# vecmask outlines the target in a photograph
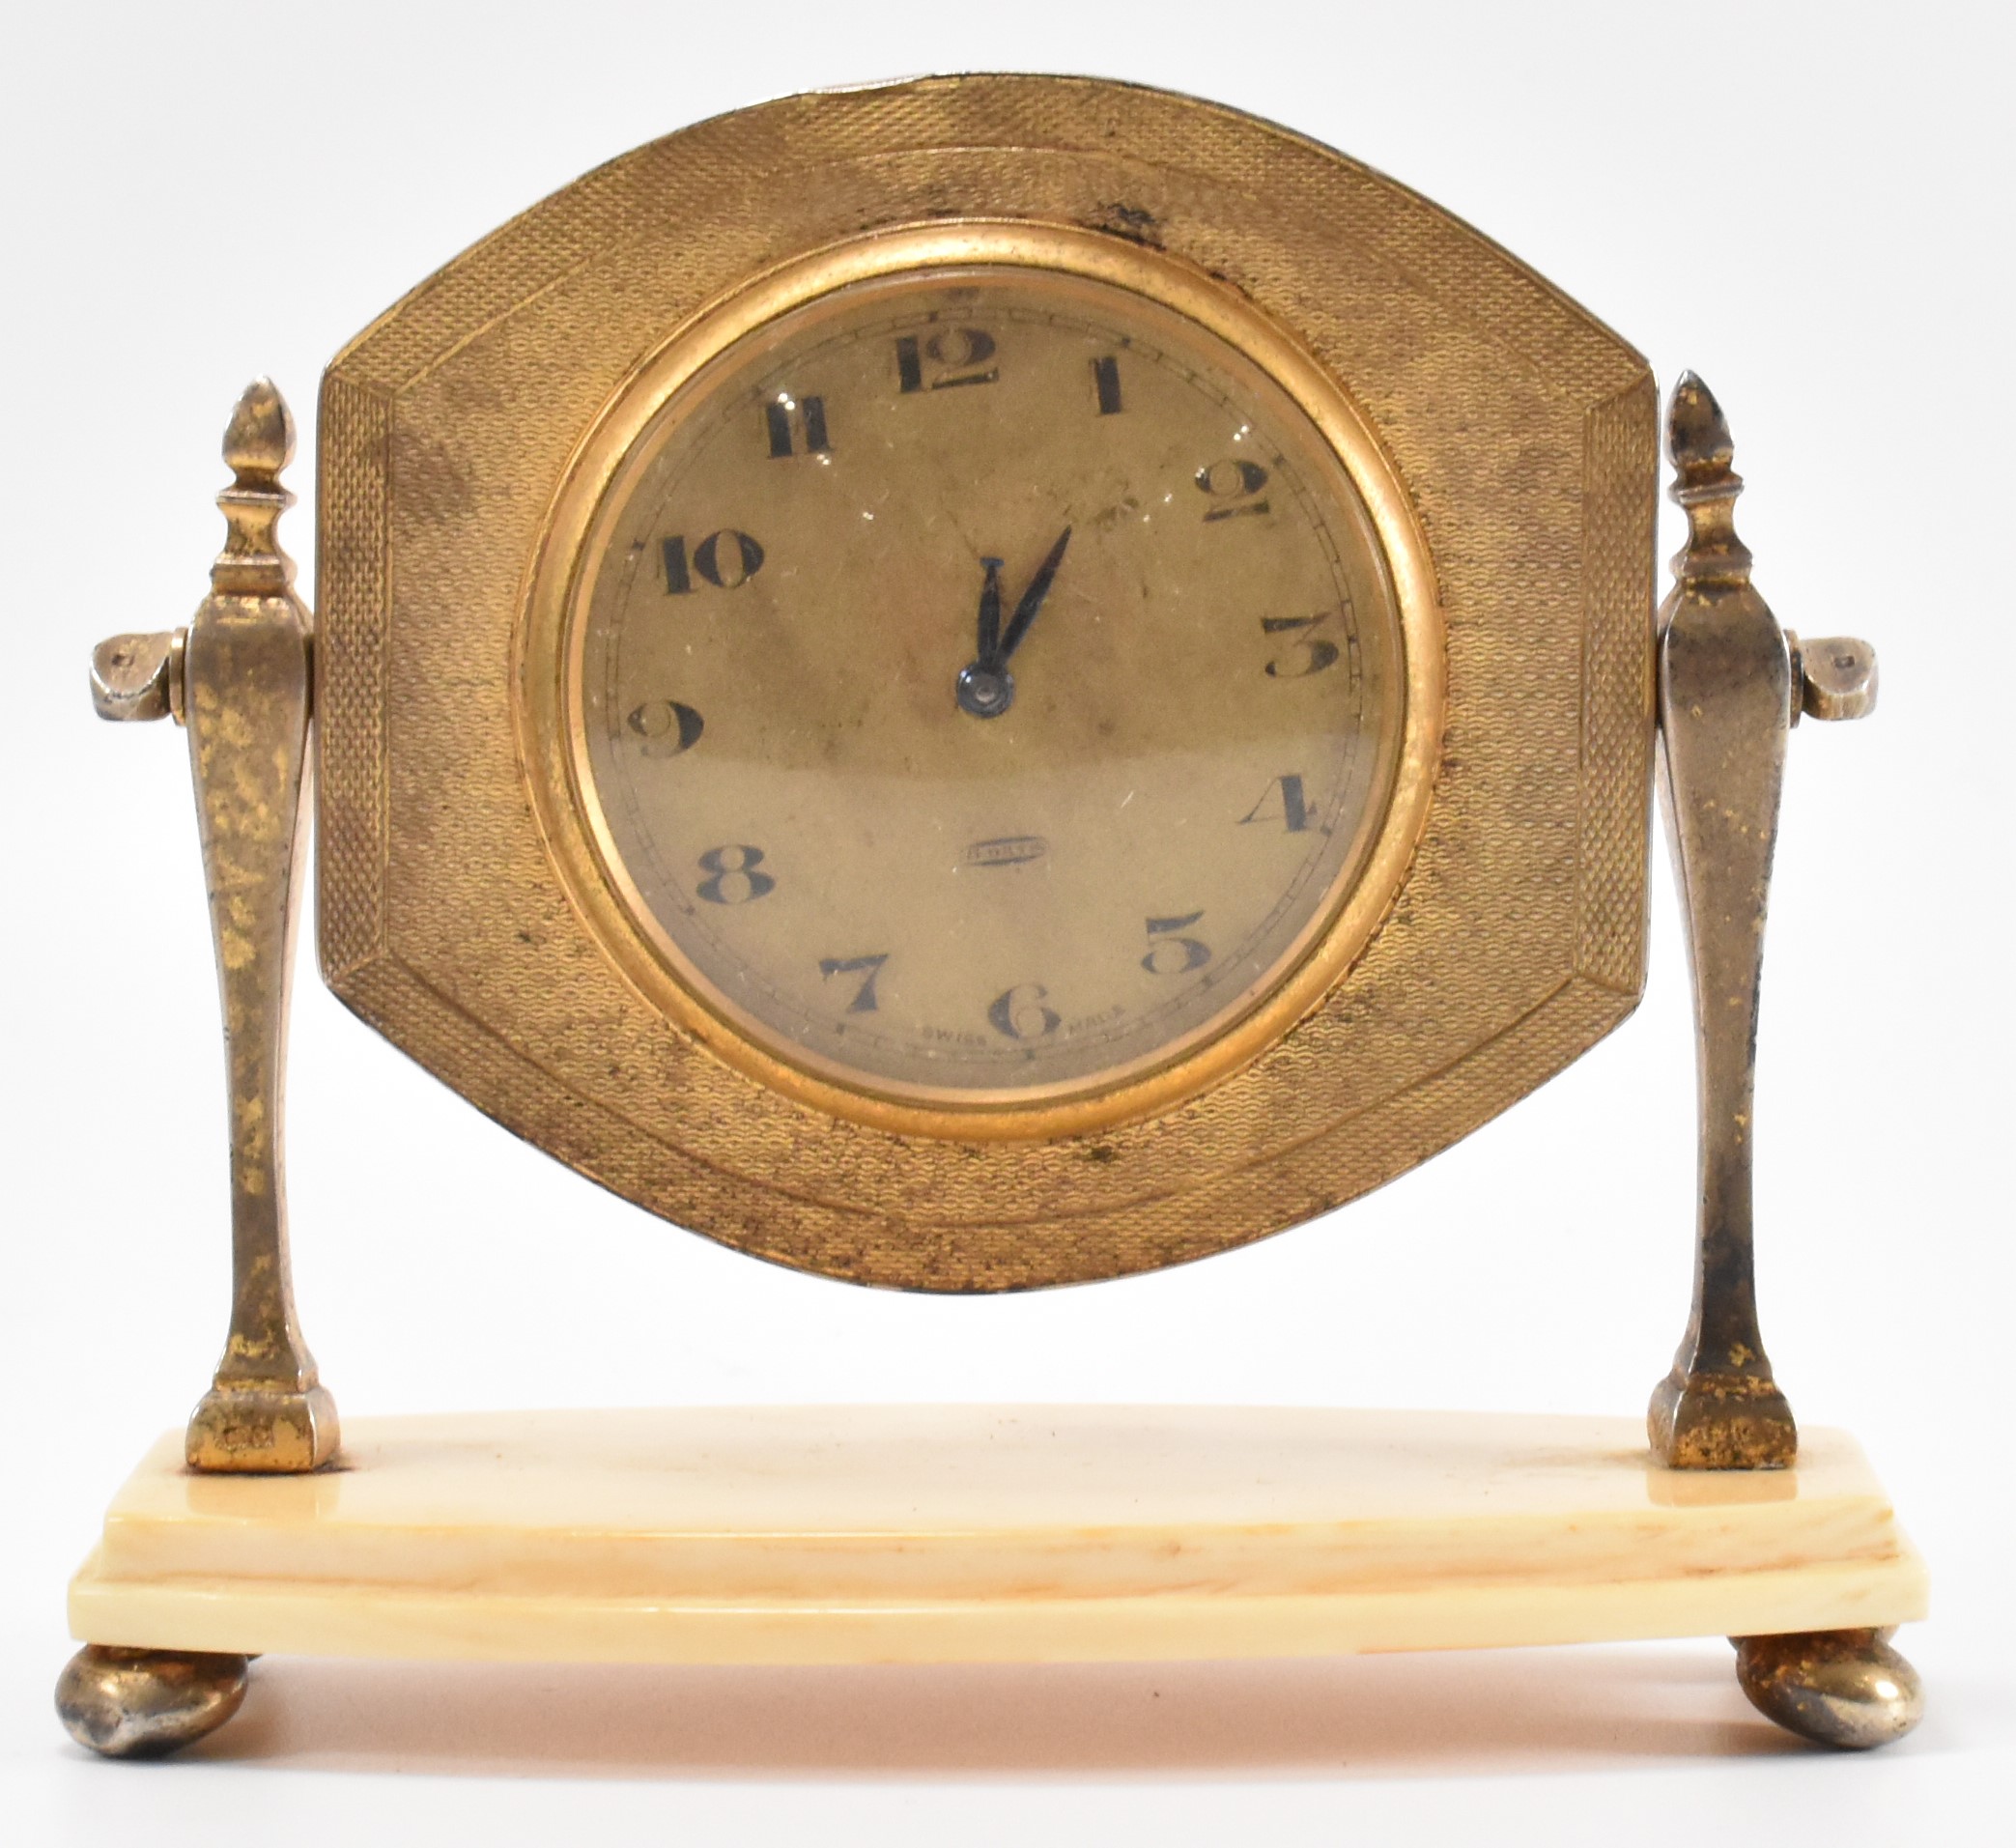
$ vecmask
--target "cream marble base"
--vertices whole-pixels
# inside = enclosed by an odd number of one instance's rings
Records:
[[[1800,1467],[1771,1474],[1677,1473],[1651,1465],[1637,1420],[1285,1408],[1042,1407],[728,1407],[409,1417],[350,1422],[336,1467],[308,1477],[194,1476],[183,1466],[181,1433],[162,1437],[119,1493],[69,1597],[72,1634],[85,1641],[189,1651],[587,1662],[778,1663],[1136,1660],[1304,1655],[1883,1627],[1924,1615],[1926,1577],[1853,1439],[1832,1431],[1803,1433]]]

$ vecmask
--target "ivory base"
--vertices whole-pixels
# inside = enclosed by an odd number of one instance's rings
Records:
[[[100,1543],[70,1588],[71,1628],[79,1640],[168,1650],[483,1660],[751,1663],[1196,1659],[1309,1655],[1877,1628],[1924,1616],[1926,1577],[1856,1443],[1835,1431],[1803,1433],[1798,1468],[1771,1473],[1675,1472],[1653,1465],[1637,1420],[1295,1408],[948,1407],[702,1408],[356,1419],[335,1466],[310,1476],[193,1475],[179,1432],[160,1439],[112,1502]]]

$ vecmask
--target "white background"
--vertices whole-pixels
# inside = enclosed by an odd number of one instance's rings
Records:
[[[0,1816],[22,1842],[463,1839],[519,1842],[641,1834],[696,1841],[1412,1841],[2004,1840],[2016,1756],[2009,1436],[2008,746],[2010,29],[1999,6],[1088,5],[947,0],[928,5],[34,6],[10,0],[0,37],[0,378],[9,697],[4,754],[4,1244],[0,1396]],[[1760,584],[1788,627],[1875,639],[1885,670],[1879,717],[1794,737],[1759,1057],[1761,1292],[1771,1353],[1803,1419],[1859,1433],[1935,1571],[1936,1620],[1901,1639],[1927,1675],[1931,1717],[1904,1747],[1853,1761],[1796,1748],[1743,1704],[1722,1643],[1271,1666],[819,1673],[505,1672],[267,1662],[242,1717],[196,1755],[150,1769],[93,1762],[59,1733],[47,1694],[67,1651],[61,1591],[125,1469],[208,1381],[227,1307],[221,1053],[183,738],[91,718],[83,668],[102,634],[185,621],[218,541],[216,437],[245,378],[270,371],[304,420],[297,490],[310,497],[315,381],[338,345],[441,261],[584,169],[696,118],[798,88],[962,67],[1088,71],[1207,95],[1306,130],[1409,183],[1508,245],[1642,348],[1664,383],[1693,365],[1732,415]],[[781,1272],[661,1225],[514,1141],[379,1041],[304,975],[296,1010],[290,1136],[298,1294],[307,1331],[344,1412],[696,1400],[1229,1400],[1637,1412],[1682,1328],[1691,1228],[1692,1081],[1683,957],[1661,856],[1646,1005],[1611,1041],[1444,1158],[1326,1221],[1199,1267],[1093,1289],[993,1300],[909,1299]]]

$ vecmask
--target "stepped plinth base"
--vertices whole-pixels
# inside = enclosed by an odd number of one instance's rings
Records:
[[[1671,1471],[1651,1463],[1637,1420],[1288,1408],[1028,1407],[736,1407],[356,1419],[335,1466],[308,1476],[199,1475],[185,1467],[181,1433],[162,1438],[120,1492],[70,1598],[72,1632],[89,1644],[226,1656],[302,1654],[506,1661],[771,1663],[1251,1658],[1664,1637],[1883,1630],[1925,1614],[1926,1577],[1854,1440],[1837,1432],[1805,1433],[1797,1468],[1765,1472]]]

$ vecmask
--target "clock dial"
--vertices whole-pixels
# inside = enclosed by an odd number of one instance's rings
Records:
[[[1053,1099],[1125,1082],[1225,1033],[1276,990],[1317,943],[1363,871],[1391,794],[1405,705],[1399,611],[1375,527],[1350,475],[1294,398],[1239,349],[1171,308],[1108,281],[993,263],[887,276],[837,289],[741,337],[679,388],[641,429],[603,495],[573,598],[570,683],[580,787],[612,885],[663,962],[706,1007],[778,1059],[871,1093],[945,1104]]]

